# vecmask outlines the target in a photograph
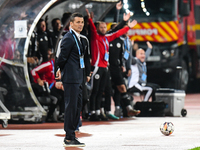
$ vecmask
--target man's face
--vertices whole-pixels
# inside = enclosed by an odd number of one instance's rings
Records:
[[[61,21],[60,20],[56,20],[55,24],[54,25],[54,29],[58,31],[60,31],[61,27]]]
[[[11,39],[13,36],[14,31],[14,27],[8,27],[7,31],[5,33],[5,38],[7,39]]]
[[[48,60],[50,60],[52,58],[50,57],[52,53],[51,50],[48,50],[48,54],[47,57],[48,55]]]
[[[137,43],[134,43],[133,48],[135,51],[138,50],[139,47]]]
[[[15,59],[19,60],[20,58],[20,52],[16,50],[14,54],[14,59]]]
[[[105,35],[107,31],[107,28],[106,23],[100,23],[97,29],[97,32],[100,34]]]
[[[84,19],[81,17],[75,17],[73,22],[70,22],[70,27],[76,31],[78,33],[79,33],[83,30],[84,24]]]
[[[42,21],[40,24],[40,30],[43,32],[47,31],[46,30],[46,25],[45,21]]]
[[[138,51],[137,49],[136,56],[141,62],[143,62],[145,61],[145,51],[143,49],[139,49]]]

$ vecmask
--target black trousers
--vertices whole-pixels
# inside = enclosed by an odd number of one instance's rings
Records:
[[[112,92],[111,81],[110,72],[108,71],[106,82],[104,93],[105,100],[102,106],[103,108],[104,106],[105,111],[111,111],[111,100]]]
[[[92,91],[90,98],[90,109],[91,111],[100,110],[101,105],[102,97],[105,87],[107,79],[108,71],[108,69],[106,68],[99,67],[96,73],[94,68],[92,79],[93,88]]]
[[[155,94],[157,89],[161,87],[157,84],[151,83],[147,83],[146,86],[151,87],[153,90],[151,95],[152,97],[152,101],[155,101],[156,99]]]
[[[114,90],[113,99],[115,103],[115,106],[120,106],[121,96],[121,94],[118,89],[116,85],[114,85],[113,88]]]
[[[65,112],[64,119],[64,129],[66,133],[66,137],[64,137],[68,140],[74,140],[75,138],[75,131],[78,125],[80,117],[80,113],[82,108],[82,83],[78,84],[73,84],[63,83],[64,87],[64,93],[65,109],[64,114]]]
[[[86,78],[85,76],[82,84],[82,112],[84,109],[85,105],[89,102],[89,98],[87,88],[86,82]]]
[[[51,95],[55,96],[58,100],[57,105],[59,105],[60,109],[59,115],[63,114],[64,112],[64,91],[60,89],[58,89],[54,86],[51,90]]]

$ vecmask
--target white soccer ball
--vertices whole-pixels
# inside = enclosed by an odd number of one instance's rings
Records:
[[[171,135],[174,131],[174,126],[172,122],[165,122],[160,125],[160,129],[161,133],[167,136]]]

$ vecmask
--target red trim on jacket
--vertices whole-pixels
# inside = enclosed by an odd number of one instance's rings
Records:
[[[42,80],[44,80],[49,83],[49,85],[54,82],[55,84],[55,78],[53,70],[53,66],[52,65],[56,63],[55,62],[53,59],[53,64],[50,62],[52,61],[49,61],[45,62],[40,65],[36,67],[32,70],[31,71],[32,76],[33,76],[35,84],[36,83],[38,83],[37,80],[39,77]]]
[[[108,64],[108,62],[104,60],[105,52],[105,47],[104,43],[105,42],[106,43],[106,37],[109,43],[110,42],[124,34],[128,32],[129,28],[128,26],[121,29],[116,32],[110,34],[104,35],[99,35],[96,30],[96,28],[92,20],[93,19],[88,19],[89,23],[91,32],[90,42],[91,40],[91,52],[92,60],[91,65],[94,66],[95,66],[96,63],[96,66],[106,68]],[[109,49],[109,45],[106,44],[107,47],[107,51]],[[100,55],[98,61],[98,54]],[[104,41],[103,43],[103,39]]]

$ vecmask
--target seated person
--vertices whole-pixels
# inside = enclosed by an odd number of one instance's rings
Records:
[[[143,91],[147,91],[146,95],[145,93],[144,101],[148,101],[151,96],[152,96],[152,101],[155,101],[155,92],[158,87],[159,89],[159,86],[155,84],[149,83],[147,83],[147,75],[146,60],[150,54],[152,49],[152,44],[151,46],[150,42],[147,42],[147,44],[148,48],[147,48],[146,52],[142,49],[141,48],[136,51],[136,57],[134,57],[132,58],[131,71],[132,71],[131,76],[130,75],[128,82],[129,80],[128,87],[130,91],[130,88],[135,88],[142,92]]]
[[[43,87],[45,84],[45,82],[48,83],[49,87],[49,95],[46,96],[49,97],[50,97],[52,101],[50,106],[48,115],[47,116],[47,121],[55,121],[57,120],[52,120],[53,112],[54,112],[57,105],[62,99],[63,101],[63,95],[64,95],[62,90],[57,89],[55,86],[56,80],[55,82],[54,69],[54,61],[53,56],[50,49],[49,51],[48,49],[48,57],[49,61],[45,62],[44,62],[40,65],[34,68],[31,72],[32,75],[34,79],[34,82],[39,84],[39,85]]]

